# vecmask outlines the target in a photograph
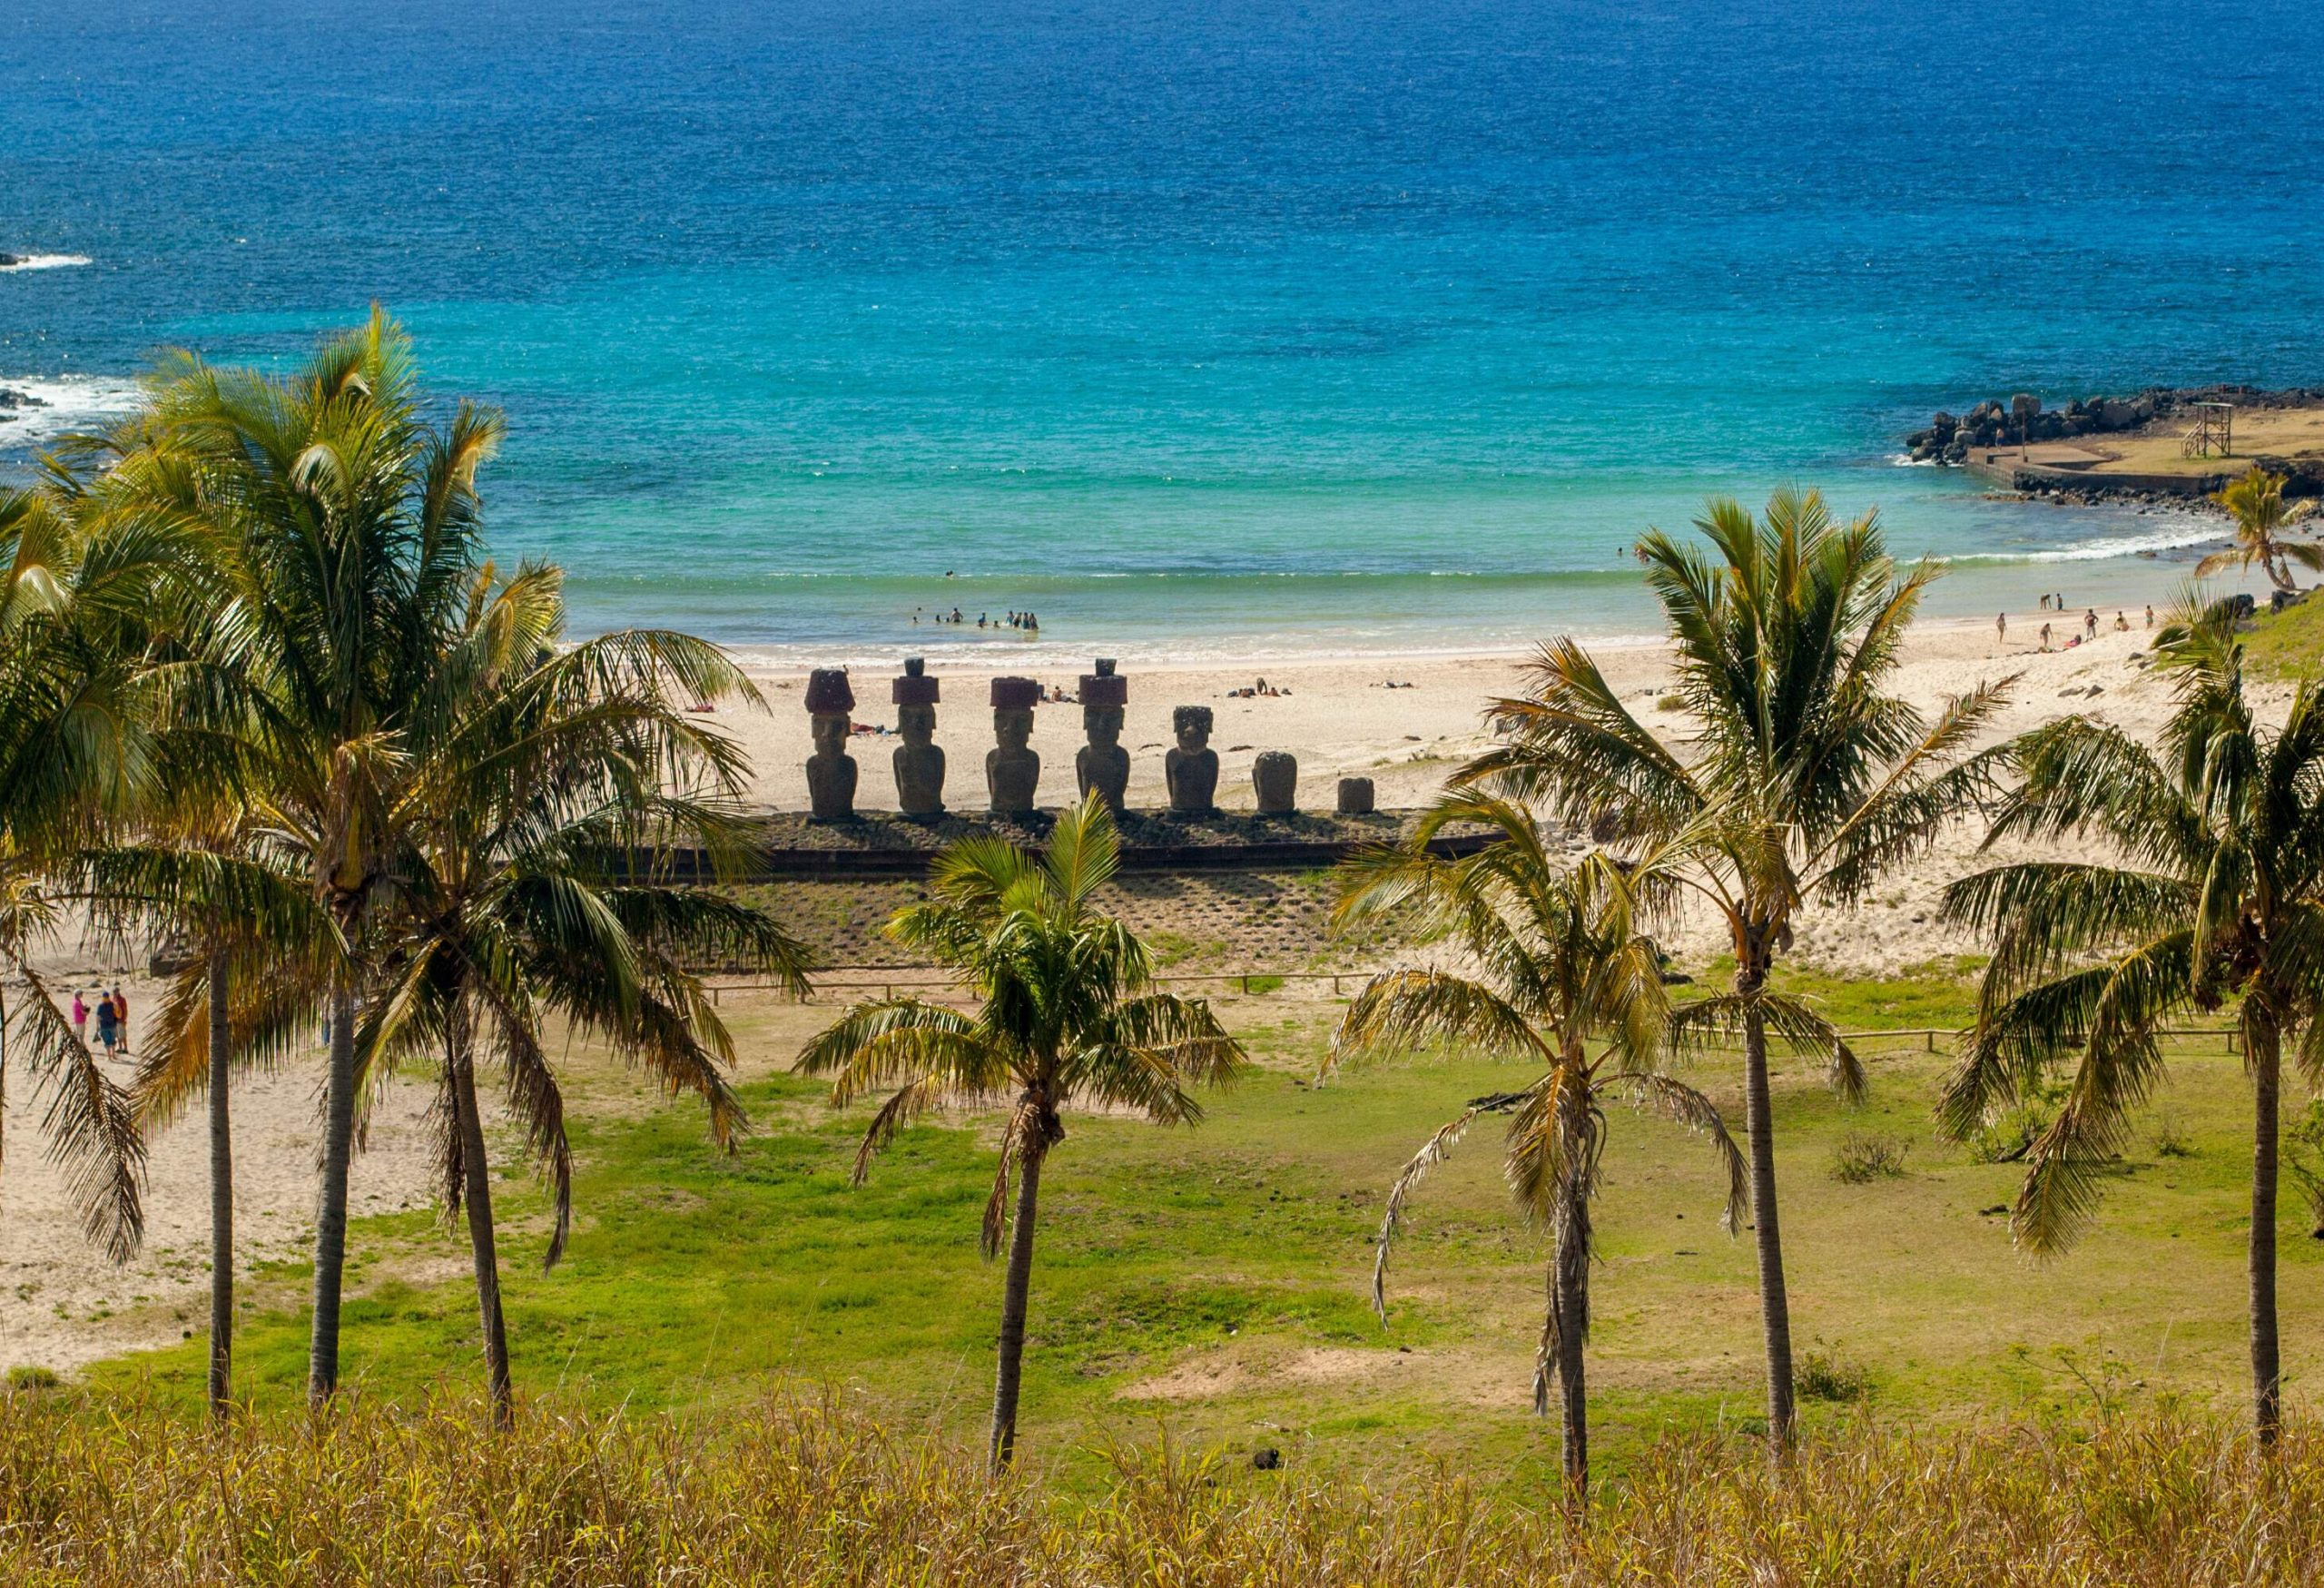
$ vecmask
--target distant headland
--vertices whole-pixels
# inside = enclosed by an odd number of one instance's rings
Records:
[[[2094,396],[2052,409],[2030,393],[1980,401],[1962,416],[1942,411],[1905,440],[1910,461],[1963,467],[2012,491],[2067,500],[2133,498],[2182,500],[2208,496],[2255,464],[2287,476],[2287,495],[2324,496],[2324,387],[2264,390],[2240,384],[2183,388],[2151,387],[2126,396]]]

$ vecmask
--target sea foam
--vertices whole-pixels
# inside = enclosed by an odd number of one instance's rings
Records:
[[[134,380],[117,377],[64,376],[13,378],[0,374],[0,390],[30,399],[25,407],[0,409],[0,451],[14,451],[42,444],[63,433],[126,413],[134,404],[140,389]]]

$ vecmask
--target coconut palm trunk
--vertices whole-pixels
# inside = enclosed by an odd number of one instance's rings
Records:
[[[1774,1157],[1771,1097],[1765,1015],[1756,998],[1766,981],[1766,968],[1754,953],[1736,973],[1736,992],[1746,1001],[1743,1014],[1746,1080],[1746,1114],[1751,1212],[1756,1248],[1768,1396],[1768,1433],[1773,1449],[1787,1453],[1794,1435],[1795,1406],[1788,1305],[1780,1232]]]
[[[208,1090],[211,1214],[211,1313],[207,1400],[213,1416],[224,1417],[230,1411],[234,1284],[233,1181],[230,1100],[231,1031],[228,961],[223,952],[212,952],[208,976]]]
[[[340,1307],[347,1230],[349,1183],[353,1144],[355,1096],[355,1001],[352,985],[341,980],[330,997],[330,1023],[320,1177],[318,1203],[310,1360],[309,1396],[311,1405],[321,1405],[334,1394],[338,1384]]]
[[[470,1039],[460,1004],[456,1000],[448,1064],[454,1100],[466,1215],[470,1240],[481,1333],[496,1426],[506,1428],[513,1423],[512,1385],[499,1280],[487,1151],[475,1086]]]
[[[2245,1023],[2250,1063],[2254,1083],[2254,1147],[2249,1241],[2250,1345],[2254,1392],[2255,1426],[2261,1445],[2273,1445],[2281,1424],[2281,1387],[2277,1297],[2277,1221],[2280,1082],[2280,1035],[2272,1014],[2263,1008],[2253,1011]]]
[[[990,1466],[997,1472],[1007,1467],[1013,1457],[1037,1220],[1039,1179],[1047,1147],[1037,1141],[1029,1145],[1019,1167],[1019,1182],[1006,1269],[990,1452]]]
[[[1589,1275],[1590,1236],[1586,1189],[1578,1183],[1568,1188],[1559,1221],[1551,1281],[1551,1326],[1560,1389],[1562,1466],[1571,1498],[1579,1501],[1586,1496],[1589,1479],[1588,1428],[1585,1349],[1589,1321]]]

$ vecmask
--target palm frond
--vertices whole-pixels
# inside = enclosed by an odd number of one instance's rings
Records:
[[[1374,1311],[1385,1327],[1387,1321],[1384,1285],[1393,1244],[1403,1219],[1404,1205],[1412,1191],[1432,1169],[1443,1161],[1483,1110],[1473,1107],[1433,1134],[1427,1142],[1413,1156],[1391,1184],[1375,1246],[1375,1258],[1371,1294]]]

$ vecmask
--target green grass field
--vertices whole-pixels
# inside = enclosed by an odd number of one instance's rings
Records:
[[[2244,641],[2248,656],[2257,671],[2290,681],[2324,675],[2324,602],[2313,599],[2279,613],[2260,613]]]
[[[1545,1238],[1512,1220],[1497,1178],[1498,1124],[1488,1120],[1423,1188],[1391,1277],[1392,1327],[1372,1318],[1365,1297],[1385,1184],[1431,1129],[1516,1072],[1455,1058],[1360,1068],[1319,1089],[1313,1077],[1340,1006],[1330,999],[1282,991],[1219,1001],[1261,1067],[1193,1130],[1079,1117],[1047,1173],[1024,1417],[1031,1456],[1075,1467],[1106,1439],[1172,1435],[1235,1451],[1272,1445],[1308,1464],[1393,1471],[1435,1457],[1534,1483],[1554,1463],[1555,1430],[1530,1415],[1530,1364],[1541,1317]],[[847,1183],[860,1112],[838,1117],[781,1065],[832,1009],[756,998],[735,1004],[755,1133],[733,1159],[709,1149],[695,1111],[582,1054],[574,1058],[578,1225],[566,1259],[540,1274],[540,1198],[521,1171],[510,1178],[503,1252],[519,1389],[601,1406],[683,1408],[760,1397],[772,1381],[852,1386],[882,1412],[973,1437],[986,1412],[1000,1275],[974,1246],[992,1166],[990,1123],[968,1118],[911,1129],[861,1189]],[[1857,1413],[1938,1421],[2172,1402],[2239,1413],[2245,1369],[2242,1255],[2248,1096],[2238,1062],[2216,1041],[2186,1045],[2092,1237],[2062,1260],[2036,1268],[2012,1255],[2001,1216],[2019,1174],[1934,1137],[1928,1110],[1947,1058],[1913,1037],[1865,1043],[1876,1080],[1868,1107],[1843,1109],[1804,1060],[1779,1066],[1780,1169],[1797,1342],[1819,1360],[1810,1427]],[[1762,1397],[1750,1247],[1719,1231],[1718,1179],[1704,1143],[1658,1119],[1616,1116],[1602,1202],[1590,1370],[1600,1453],[1613,1470],[1660,1431],[1750,1425]],[[403,1397],[479,1373],[464,1239],[412,1213],[360,1224],[344,1366],[359,1392]],[[263,1405],[291,1406],[303,1391],[303,1274],[286,1268],[252,1286],[238,1363],[243,1391]],[[1846,1028],[1951,1026],[1967,1016],[1966,966],[1947,965],[1890,981],[1797,981]],[[2324,1348],[2324,1251],[2287,1186],[2282,1284],[2286,1363],[2296,1406]],[[200,1336],[175,1349],[102,1365],[94,1383],[194,1404],[203,1372]],[[1903,1153],[1903,1174],[1846,1184],[1833,1174],[1837,1149],[1853,1133]],[[1707,1060],[1694,1076],[1740,1121],[1735,1066]]]

